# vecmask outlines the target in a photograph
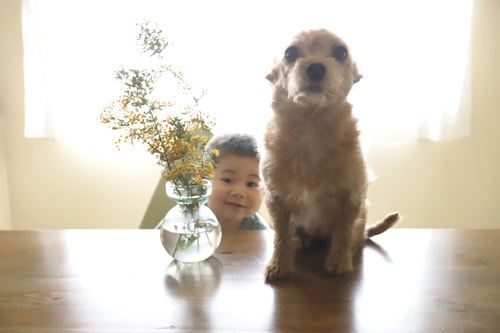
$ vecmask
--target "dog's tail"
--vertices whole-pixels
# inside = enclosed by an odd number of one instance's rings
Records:
[[[370,238],[371,237],[382,233],[393,226],[394,224],[400,220],[400,216],[398,212],[395,212],[388,215],[382,220],[366,227],[366,238]]]

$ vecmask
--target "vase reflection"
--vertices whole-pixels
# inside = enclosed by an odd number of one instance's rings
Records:
[[[183,298],[191,296],[212,296],[217,290],[220,284],[222,273],[222,266],[217,258],[213,256],[204,261],[193,263],[189,263],[173,260],[166,269],[165,278],[165,285],[169,292]]]

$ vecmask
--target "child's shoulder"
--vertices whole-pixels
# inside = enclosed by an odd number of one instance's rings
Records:
[[[240,228],[240,230],[264,230],[269,229],[269,227],[265,221],[259,213],[258,212],[253,215],[244,219],[242,224]]]

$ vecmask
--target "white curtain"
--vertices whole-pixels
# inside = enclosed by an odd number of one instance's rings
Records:
[[[187,1],[23,0],[23,33],[25,53],[26,117],[25,136],[30,137],[62,137],[90,141],[91,136],[97,143],[103,130],[97,121],[97,115],[107,103],[119,95],[113,73],[120,67],[142,66],[137,57],[135,39],[136,23],[147,19],[158,24],[168,36],[172,44],[166,52],[173,64],[182,66],[188,80],[209,90],[202,107],[216,115],[217,131],[244,131],[261,135],[270,112],[270,89],[264,78],[270,68],[273,57],[279,54],[282,46],[299,30],[314,28],[326,28],[338,33],[351,47],[364,78],[353,88],[350,98],[365,133],[376,140],[412,140],[422,138],[433,140],[447,140],[469,135],[470,102],[469,41],[472,0],[458,0],[306,1],[223,1],[219,0]]]

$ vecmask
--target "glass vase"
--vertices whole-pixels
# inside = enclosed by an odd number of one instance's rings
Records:
[[[212,210],[205,205],[209,195],[211,194],[212,186],[209,181],[204,181],[203,186],[197,185],[183,187],[177,186],[172,181],[167,181],[166,186],[166,193],[176,204],[166,215],[163,220],[160,228],[162,244],[168,253],[176,260],[183,262],[200,262],[210,257],[219,247],[222,235],[220,224]]]

